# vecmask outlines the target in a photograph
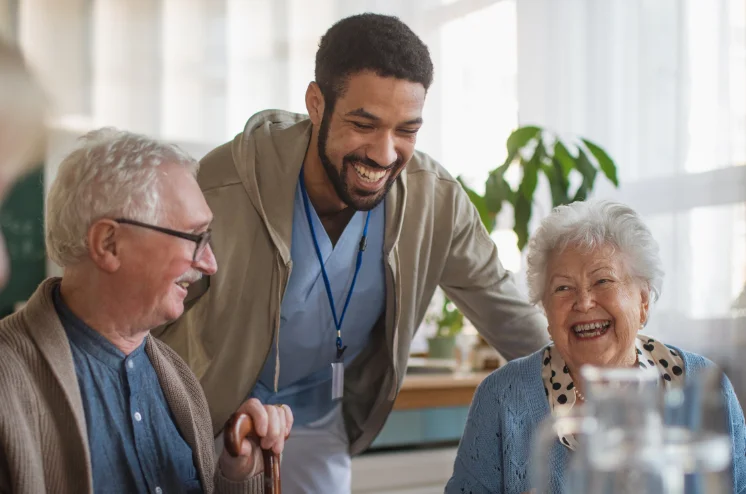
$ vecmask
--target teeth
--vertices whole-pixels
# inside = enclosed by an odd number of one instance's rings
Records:
[[[386,173],[386,171],[373,171],[366,168],[358,164],[352,165],[360,177],[365,181],[372,182],[376,182],[380,180]]]
[[[181,281],[183,282],[179,282],[176,284],[182,287],[182,288],[187,289],[189,285],[189,283],[185,281]]]
[[[603,333],[610,325],[610,321],[605,321],[603,322],[597,322],[593,323],[581,324],[576,325],[572,328],[575,333],[582,337],[588,337],[597,336]]]
[[[588,332],[576,333],[577,336],[582,339],[583,338],[591,338],[602,335],[604,331],[598,330],[594,330],[596,331]]]

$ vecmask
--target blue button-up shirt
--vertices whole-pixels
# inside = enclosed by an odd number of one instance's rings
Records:
[[[70,310],[63,301],[58,285],[54,292],[54,304],[68,337],[72,351],[77,378],[81,393],[87,427],[93,478],[93,490],[97,493],[201,493],[202,489],[190,447],[182,437],[176,426],[156,373],[145,350],[145,342],[127,356],[100,334],[89,327]]]
[[[301,188],[297,185],[294,201],[291,253],[293,268],[282,302],[279,336],[280,368],[278,393],[274,393],[276,348],[274,344],[256,385],[251,394],[265,403],[286,403],[293,411],[296,425],[306,425],[321,418],[333,409],[331,364],[336,358],[336,329],[304,206]],[[361,267],[341,329],[343,344],[347,346],[344,356],[345,364],[355,358],[368,344],[373,327],[384,311],[385,305],[384,245],[385,207],[383,201],[371,211],[367,240]],[[353,278],[360,239],[364,228],[366,212],[356,212],[334,246],[330,240],[315,210],[309,203],[312,221],[331,286],[338,317],[340,316]]]

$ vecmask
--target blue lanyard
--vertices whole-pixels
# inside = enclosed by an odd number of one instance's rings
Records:
[[[360,241],[357,255],[355,271],[352,280],[341,315],[338,320],[330,282],[325,267],[311,216],[308,197],[304,183],[304,175],[302,166],[300,176],[300,183],[306,215],[313,240],[316,253],[319,261],[324,282],[330,306],[337,332],[336,343],[338,361],[342,356],[342,354],[346,348],[342,346],[341,328],[355,285],[358,274],[361,268],[363,253],[366,247],[368,227],[370,216],[370,211],[367,212],[364,228]]]

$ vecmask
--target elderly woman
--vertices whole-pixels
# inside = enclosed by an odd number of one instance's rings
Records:
[[[553,343],[532,355],[511,362],[489,376],[476,392],[455,463],[453,475],[446,487],[446,493],[521,493],[530,491],[529,466],[532,434],[544,417],[584,405],[583,384],[578,379],[580,367],[586,364],[604,367],[656,367],[664,386],[674,385],[696,370],[712,364],[702,357],[665,345],[638,332],[648,321],[651,305],[659,296],[663,276],[658,246],[648,229],[633,210],[621,204],[592,200],[559,207],[543,222],[531,241],[528,259],[528,278],[531,301],[542,305],[548,318],[548,331]],[[743,413],[727,379],[724,387],[734,448],[734,492],[746,491],[746,444]],[[550,461],[561,463],[574,447],[572,438],[558,437],[560,444],[551,454],[560,456]],[[552,472],[551,484],[557,489],[562,485],[561,472]]]

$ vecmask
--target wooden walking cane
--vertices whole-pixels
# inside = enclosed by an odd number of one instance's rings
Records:
[[[238,457],[240,453],[241,444],[244,438],[250,438],[254,439],[259,443],[260,439],[256,433],[252,419],[247,414],[235,412],[227,421],[224,428],[224,446],[228,453],[233,457]],[[275,453],[271,450],[262,449],[262,453],[264,464],[264,494],[281,494],[280,463],[280,455]]]

